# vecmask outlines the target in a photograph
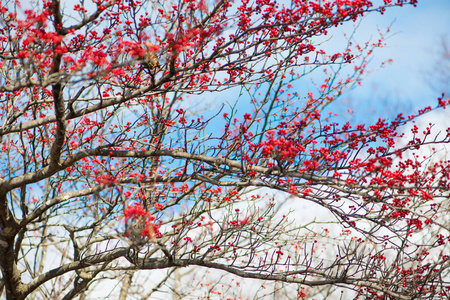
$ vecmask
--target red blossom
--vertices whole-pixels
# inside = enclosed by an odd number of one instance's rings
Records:
[[[133,205],[129,206],[124,210],[125,223],[128,224],[128,229],[125,233],[126,237],[130,235],[130,230],[134,230],[136,228],[140,229],[140,234],[142,237],[153,238],[162,236],[159,230],[159,226],[155,225],[152,221],[156,219],[150,213],[146,212],[142,205],[138,204]]]
[[[101,175],[96,177],[95,180],[97,183],[102,184],[103,184],[110,187],[116,184],[117,182],[117,178],[112,175],[108,174],[103,174]]]

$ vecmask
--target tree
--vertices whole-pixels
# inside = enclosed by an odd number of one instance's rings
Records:
[[[435,89],[440,91],[449,92],[448,90],[450,85],[450,73],[449,69],[450,63],[450,42],[447,38],[441,37],[439,51],[437,54],[437,58],[435,62],[433,62],[435,71],[433,75],[436,78],[435,82],[430,82],[431,87]]]
[[[417,117],[400,115],[391,122],[381,119],[374,125],[340,124],[325,113],[344,91],[361,81],[368,57],[383,44],[383,38],[358,46],[350,38],[344,50],[326,54],[322,46],[332,28],[357,20],[365,14],[417,2],[384,0],[374,4],[367,0],[293,1],[283,4],[276,1],[99,1],[75,4],[52,0],[28,4],[12,1],[1,4],[1,99],[0,260],[2,274],[0,289],[7,299],[84,299],[92,292],[104,292],[106,283],[117,287],[112,293],[120,299],[156,297],[158,291],[172,292],[175,297],[204,296],[225,293],[225,297],[240,296],[241,281],[226,274],[257,280],[254,297],[285,295],[290,298],[329,297],[346,293],[368,299],[446,298],[449,294],[448,218],[449,162],[422,158],[417,151],[423,145],[449,142],[450,129],[430,141],[431,128],[425,128],[425,137],[418,137],[419,128],[413,128],[414,137],[399,148],[400,128]],[[315,90],[303,90],[294,84],[315,70],[324,71],[325,77]],[[316,210],[310,224],[294,220],[296,212],[288,207],[308,202]],[[181,281],[193,269],[196,273],[194,289]],[[348,64],[354,69],[348,77],[340,75]],[[438,107],[445,107],[450,101],[441,96]],[[433,110],[428,106],[417,115]]]

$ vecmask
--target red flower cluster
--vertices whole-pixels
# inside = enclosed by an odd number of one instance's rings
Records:
[[[160,237],[159,227],[151,222],[156,219],[150,213],[146,212],[142,205],[135,204],[124,209],[124,213],[126,226],[127,229],[125,233],[125,237],[130,237],[137,229],[142,237],[154,239],[156,237]]]
[[[97,183],[110,187],[116,184],[117,182],[117,178],[109,174],[104,174],[97,176],[96,179],[95,179]]]
[[[295,159],[299,152],[305,151],[305,148],[301,145],[296,140],[285,137],[275,137],[275,131],[270,131],[267,135],[267,140],[261,143],[257,148],[262,147],[262,155],[265,157],[271,157],[269,156],[275,157],[281,160],[285,160],[291,162]]]

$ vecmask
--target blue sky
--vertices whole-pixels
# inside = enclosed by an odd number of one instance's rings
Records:
[[[363,85],[344,95],[341,101],[351,105],[357,110],[356,116],[359,120],[358,113],[374,113],[373,117],[396,114],[396,110],[401,110],[406,114],[413,113],[418,109],[428,105],[436,106],[436,97],[442,92],[432,87],[431,81],[435,80],[433,70],[440,60],[441,42],[442,38],[446,38],[450,46],[450,0],[419,0],[417,7],[407,6],[400,8],[388,9],[384,15],[372,14],[364,19],[359,29],[359,37],[373,35],[379,27],[382,31],[387,27],[391,27],[390,38],[386,40],[387,46],[376,51],[371,65],[376,68],[382,61],[392,58],[393,63],[372,73],[363,81]]]
[[[450,0],[419,0],[417,7],[409,6],[388,8],[383,15],[375,12],[366,15],[356,29],[355,42],[363,44],[369,40],[374,41],[378,39],[378,29],[383,32],[389,27],[391,32],[387,35],[386,46],[375,50],[373,57],[368,69],[374,71],[363,80],[361,85],[343,94],[334,104],[329,107],[330,111],[340,113],[345,120],[351,120],[352,124],[359,123],[370,124],[376,122],[379,117],[391,119],[399,113],[406,115],[417,113],[417,110],[429,105],[434,107],[441,92],[432,87],[431,83],[434,79],[433,68],[439,63],[442,38],[446,37],[450,46]],[[355,24],[349,22],[330,31],[330,35],[318,37],[318,41],[324,41],[324,48],[328,54],[342,51],[342,45],[346,43],[342,33],[350,34]],[[232,89],[224,93],[220,93],[205,97],[205,94],[191,99],[214,99],[209,107],[212,111],[203,113],[207,116],[217,113],[225,99],[232,103],[238,96],[240,90]],[[294,90],[303,94],[310,89],[315,89],[308,76],[294,83]],[[240,101],[237,117],[241,118],[245,112],[252,112],[252,107],[245,101]],[[393,59],[393,64],[386,64],[386,68],[379,68],[380,63],[389,59]],[[347,109],[351,109],[356,112],[353,118],[346,113]],[[310,77],[320,78],[324,75],[319,71]],[[229,111],[228,107],[224,107],[224,111]],[[223,124],[220,118],[217,123]],[[380,1],[374,1],[375,6]],[[322,83],[320,79],[315,82]]]

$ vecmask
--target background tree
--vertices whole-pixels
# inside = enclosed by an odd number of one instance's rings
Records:
[[[438,50],[436,54],[436,61],[433,62],[435,72],[433,73],[434,81],[430,83],[431,87],[440,92],[443,91],[447,94],[449,92],[450,82],[450,40],[445,37],[441,37],[441,38]]]
[[[370,12],[382,12],[389,7],[417,3],[413,1],[380,1],[374,4],[367,0],[293,1],[284,4],[273,1],[97,1],[74,4],[54,0],[28,4],[10,1],[0,5],[1,115],[0,244],[1,290],[7,299],[76,298],[85,299],[89,294],[101,293],[103,297],[147,299],[157,297],[159,292],[171,292],[176,297],[196,296],[239,297],[243,291],[240,280],[226,274],[258,280],[253,296],[331,297],[345,290],[368,299],[400,299],[448,297],[448,219],[449,161],[431,161],[416,154],[402,159],[425,144],[449,142],[449,131],[430,141],[431,128],[425,128],[425,137],[414,136],[409,143],[398,148],[399,128],[416,117],[399,115],[391,122],[381,119],[374,126],[339,124],[320,113],[350,86],[359,83],[372,50],[383,45],[382,38],[359,46],[349,39],[346,47],[337,53],[326,53],[319,38],[336,26],[353,21]],[[294,89],[294,81],[316,70],[324,71],[324,79],[315,90]],[[296,223],[294,207],[309,201],[316,209],[311,223]],[[353,72],[347,77],[339,75],[344,66],[352,63]],[[194,284],[182,281],[188,272],[195,271]],[[445,107],[449,101],[440,97],[438,106]],[[433,109],[426,107],[419,115]]]

